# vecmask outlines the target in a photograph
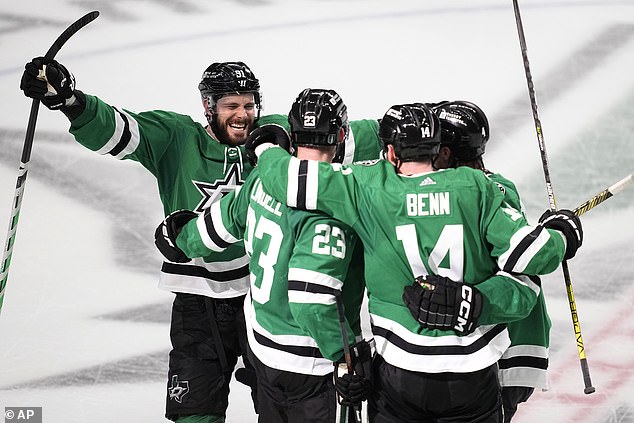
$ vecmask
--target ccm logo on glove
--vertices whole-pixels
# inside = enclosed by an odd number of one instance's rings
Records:
[[[459,311],[456,325],[453,327],[460,332],[464,332],[466,329],[466,325],[468,324],[471,313],[471,307],[473,296],[473,291],[471,287],[467,285],[463,285],[461,291],[462,300],[459,306]]]

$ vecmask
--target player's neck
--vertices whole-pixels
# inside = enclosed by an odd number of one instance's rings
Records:
[[[332,151],[319,149],[315,148],[307,148],[299,146],[297,149],[297,158],[301,160],[315,160],[323,162],[331,162],[333,157]]]
[[[398,173],[404,175],[413,175],[431,172],[434,170],[430,162],[421,163],[423,162],[404,162],[400,163],[400,167],[396,168]]]

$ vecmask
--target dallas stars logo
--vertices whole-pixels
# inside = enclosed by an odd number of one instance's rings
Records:
[[[194,211],[200,213],[224,196],[225,194],[235,190],[238,186],[243,184],[240,167],[236,164],[232,164],[228,171],[223,179],[219,179],[212,183],[192,181],[198,190],[203,196],[203,198],[196,207]]]
[[[183,403],[182,402],[183,397],[189,392],[189,381],[178,381],[178,375],[173,375],[172,378],[171,385],[168,389],[169,399],[174,400],[179,403]]]

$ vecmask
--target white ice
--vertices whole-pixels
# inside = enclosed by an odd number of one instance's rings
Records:
[[[493,130],[485,163],[516,182],[532,219],[536,219],[548,203],[511,0],[430,1],[416,0],[217,0],[213,2],[144,0],[30,0],[0,4],[0,206],[0,223],[9,221],[21,150],[31,103],[18,88],[23,66],[32,57],[44,54],[57,35],[71,22],[90,10],[100,10],[102,16],[74,36],[56,56],[76,75],[78,88],[131,111],[162,109],[180,112],[204,122],[197,87],[202,70],[213,61],[242,60],[249,64],[262,83],[268,113],[286,113],[298,92],[305,87],[336,88],[348,105],[351,118],[379,118],[392,103],[464,98],[478,103],[487,112]],[[129,422],[164,421],[165,374],[169,344],[169,312],[172,295],[156,288],[160,259],[152,244],[153,230],[163,216],[152,177],[136,164],[100,157],[76,144],[67,132],[67,119],[41,108],[0,323],[0,407],[43,407],[44,422]],[[520,6],[557,206],[573,208],[634,170],[634,2],[630,0],[521,0]],[[552,323],[550,391],[536,393],[518,412],[515,422],[634,422],[634,326],[632,322],[634,257],[634,188],[620,193],[584,215],[585,245],[570,265],[574,291],[595,394],[584,395],[576,343],[561,270],[543,278]],[[242,385],[232,384],[228,422],[255,422],[247,391]]]

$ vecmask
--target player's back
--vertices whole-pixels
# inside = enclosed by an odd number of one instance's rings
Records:
[[[237,200],[248,198],[244,236],[245,249],[250,256],[251,289],[245,306],[250,346],[259,360],[270,367],[298,373],[323,375],[332,372],[332,361],[323,356],[315,339],[300,326],[293,316],[289,303],[289,266],[294,273],[293,282],[302,281],[304,274],[321,278],[333,277],[338,280],[344,280],[350,258],[337,264],[332,264],[333,260],[340,261],[332,256],[350,256],[354,245],[349,243],[349,229],[344,229],[344,234],[333,230],[333,219],[325,215],[294,210],[277,201],[264,190],[256,170],[241,189]],[[332,341],[337,345],[342,343],[339,336]],[[295,249],[302,251],[301,256],[293,255]],[[326,255],[322,250],[329,250]]]
[[[412,283],[414,277],[425,274],[436,274],[448,277],[456,281],[479,282],[495,272],[496,264],[490,253],[484,231],[494,209],[501,205],[502,193],[494,190],[484,180],[484,175],[470,169],[446,170],[414,176],[397,175],[392,165],[384,160],[369,166],[353,166],[358,185],[365,187],[356,191],[359,222],[353,226],[363,241],[366,251],[366,276],[368,288],[376,302],[403,306],[401,296],[403,287]]]

